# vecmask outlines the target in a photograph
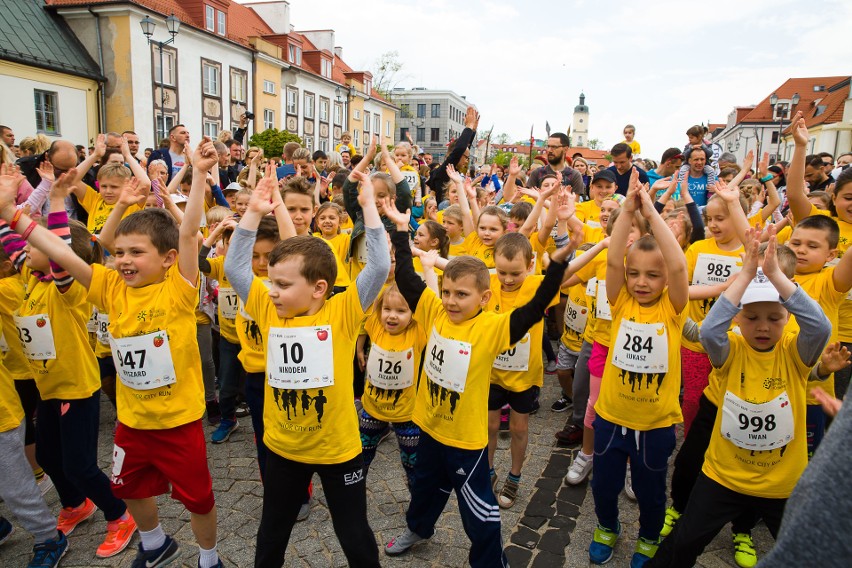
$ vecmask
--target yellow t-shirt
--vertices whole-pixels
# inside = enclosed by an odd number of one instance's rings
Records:
[[[769,219],[765,220],[763,219],[761,210],[758,212],[748,217],[747,220],[750,227],[755,228],[759,225],[764,228]]]
[[[356,151],[354,145],[350,144],[346,144],[339,143],[335,148],[335,152],[341,152],[345,150],[349,151],[350,157],[355,155]]]
[[[562,344],[570,351],[577,353],[581,350],[584,336],[586,332],[591,315],[587,299],[589,298],[586,294],[586,284],[580,283],[570,287],[567,291],[567,298],[564,315],[563,328],[563,333],[561,337]]]
[[[382,326],[379,311],[373,310],[367,319],[364,326],[372,345],[369,357],[376,359],[368,364],[365,379],[364,393],[361,399],[365,411],[378,420],[390,422],[403,422],[411,420],[414,410],[417,385],[417,375],[426,341],[426,336],[421,326],[413,321],[405,331],[398,335],[391,335]],[[370,371],[374,363],[378,373],[388,372],[397,377],[404,383],[411,382],[410,386],[398,389],[375,386],[370,379]],[[391,353],[405,353],[405,359],[400,358],[398,372],[392,368],[398,363],[393,360],[383,360],[376,348]]]
[[[210,264],[210,272],[206,275],[210,278],[217,281],[219,286],[217,313],[220,331],[220,335],[232,344],[238,344],[240,342],[236,329],[236,314],[239,307],[239,300],[226,275],[224,269],[225,256],[219,256],[207,259]]]
[[[682,330],[687,314],[675,312],[667,288],[654,306],[643,307],[630,295],[625,285],[621,290],[612,310],[613,320],[610,349],[595,411],[603,418],[615,424],[642,431],[666,427],[683,421],[679,400],[681,381],[681,356],[680,349]]]
[[[632,154],[637,155],[641,153],[641,147],[638,141],[634,139],[630,143],[625,140],[622,142],[626,144],[631,148]]]
[[[519,342],[497,356],[493,363],[490,382],[512,392],[522,392],[533,386],[542,387],[544,371],[541,348],[544,330],[544,322],[541,318]],[[544,277],[532,275],[525,278],[519,289],[513,292],[503,292],[497,275],[491,275],[490,287],[492,294],[488,304],[485,309],[500,314],[510,314],[516,307],[525,305],[532,299]],[[548,307],[556,305],[559,300],[558,293],[551,301]],[[525,364],[528,370],[517,369]]]
[[[738,493],[765,498],[788,498],[808,463],[807,446],[805,389],[809,368],[802,362],[796,345],[798,334],[786,333],[772,351],[764,352],[753,350],[743,337],[733,332],[728,332],[730,352],[723,366],[711,371],[708,390],[716,391],[712,396],[721,404],[713,428],[711,438],[702,469],[703,473],[718,483]],[[786,393],[792,411],[793,439],[783,447],[770,450],[743,449],[722,435],[725,396],[728,392],[751,404],[767,403]],[[748,433],[754,431],[750,422]],[[736,413],[732,404],[731,412]]]
[[[792,227],[788,225],[781,229],[776,235],[776,239],[779,244],[786,244],[790,238],[792,234]]]
[[[608,348],[610,343],[611,317],[611,308],[608,303],[606,291],[606,276],[608,249],[605,249],[576,273],[578,277],[586,288],[587,302],[589,309],[589,317],[584,340],[590,343],[596,342]]]
[[[467,251],[466,247],[465,240],[463,240],[456,244],[450,242],[448,254],[448,260],[458,256],[462,256],[467,255]]]
[[[704,284],[714,284],[724,282],[733,274],[738,273],[742,265],[740,254],[744,250],[742,246],[730,251],[721,249],[714,238],[695,241],[687,250],[685,254],[687,262],[689,280],[691,285]],[[700,325],[715,302],[717,298],[688,301],[686,313],[696,324]],[[693,352],[704,353],[704,349],[699,342],[688,341],[685,337],[682,345]]]
[[[91,233],[96,235],[100,233],[108,217],[114,208],[116,204],[108,205],[97,191],[86,184],[86,193],[80,203],[88,213],[88,219],[87,228]],[[129,206],[122,218],[125,218],[131,214],[143,209],[137,205]]]
[[[475,230],[465,237],[464,246],[466,250],[466,254],[478,258],[483,261],[492,273],[495,266],[493,252],[494,254],[494,247],[486,246],[480,239]]]
[[[351,234],[352,230],[353,230],[354,226],[352,219],[347,214],[345,220],[341,221],[340,226],[340,231],[343,233],[347,233]],[[344,254],[342,258],[346,258]]]
[[[575,217],[589,227],[601,229],[600,218],[601,210],[600,206],[596,204],[595,200],[589,200],[578,204],[577,203]]]
[[[349,268],[344,262],[350,246],[351,234],[342,232],[332,238],[325,241],[330,247],[334,253],[337,265],[337,272],[336,279],[334,283],[334,287],[348,287],[351,282],[349,275]],[[320,232],[313,235],[319,238],[323,238]]]
[[[23,303],[25,291],[23,278],[18,274],[0,279],[0,348],[3,364],[8,372],[14,380],[19,380],[32,378],[33,373],[23,351],[14,319],[14,313]]]
[[[532,274],[539,275],[543,273],[543,269],[542,264],[545,253],[552,254],[556,249],[555,243],[552,237],[548,236],[545,244],[543,246],[538,238],[539,232],[533,232],[529,238],[533,252],[535,264]]]
[[[423,431],[444,445],[461,449],[476,450],[485,448],[488,442],[487,405],[492,365],[497,355],[510,347],[510,315],[484,311],[469,320],[456,324],[450,322],[440,299],[430,289],[425,289],[420,298],[414,318],[427,332],[427,345],[418,390],[413,420]],[[436,376],[443,384],[435,381]]]
[[[24,300],[15,316],[34,319],[16,321],[19,337],[30,366],[30,376],[35,378],[41,399],[79,400],[89,397],[100,388],[100,376],[95,355],[88,343],[87,323],[92,309],[86,299],[86,289],[76,280],[63,295],[52,281],[42,282],[28,270],[24,269],[21,273],[27,282]],[[27,354],[27,344],[39,351],[38,358]],[[55,353],[55,358],[46,358],[51,350]]]
[[[239,305],[235,320],[236,333],[241,347],[238,358],[247,373],[263,373],[266,369],[266,358],[265,337],[256,321],[250,316],[241,300],[239,300]],[[267,291],[271,285],[269,280],[254,276],[252,286],[258,282],[264,285]]]
[[[272,387],[274,367],[266,366],[264,413],[264,442],[270,450],[288,459],[304,463],[323,464],[341,463],[352,459],[362,452],[357,413],[354,405],[353,366],[357,336],[365,314],[361,307],[356,284],[326,301],[316,314],[283,319],[278,316],[263,282],[255,277],[250,290],[245,310],[254,317],[262,335],[275,352],[271,359],[280,351],[284,358],[276,363],[285,379],[298,371],[316,377],[330,378],[331,385],[314,388]],[[291,339],[269,337],[271,328],[296,335]]]
[[[205,400],[196,330],[195,311],[198,300],[198,289],[181,275],[176,262],[168,270],[163,281],[140,288],[127,287],[119,273],[99,265],[93,265],[93,273],[88,298],[98,309],[109,314],[109,334],[116,340],[152,335],[150,347],[134,347],[133,356],[128,359],[129,351],[125,353],[124,361],[116,361],[120,378],[121,372],[141,372],[145,370],[144,357],[154,358],[160,368],[167,366],[170,359],[173,370],[173,383],[149,389],[138,389],[127,386],[120,379],[116,381],[117,412],[119,421],[129,427],[142,430],[158,430],[174,428],[200,419],[205,411]]]
[[[0,433],[7,432],[16,428],[21,424],[24,414],[18,393],[14,387],[13,380],[9,372],[1,362],[0,365]]]

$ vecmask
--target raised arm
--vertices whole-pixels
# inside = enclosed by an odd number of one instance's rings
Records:
[[[629,235],[635,213],[641,205],[640,197],[641,187],[638,183],[638,174],[634,168],[630,177],[630,181],[626,197],[623,203],[621,212],[615,221],[610,238],[609,251],[607,258],[606,283],[607,296],[610,304],[614,305],[625,282],[625,259]]]
[[[74,168],[75,174],[74,178],[70,181],[73,192],[79,201],[85,198],[87,186],[83,183],[83,178],[105,154],[106,150],[106,138],[104,134],[98,134],[95,141],[93,152]]]
[[[744,159],[741,169],[729,183],[728,185],[738,186],[746,177],[751,171],[754,161],[755,156],[754,154],[754,150],[749,150]]]
[[[130,178],[125,183],[119,198],[104,224],[98,236],[101,246],[112,254],[114,253],[114,243],[115,233],[128,208],[143,203],[147,196],[148,189],[142,187],[139,181],[135,178]]]
[[[521,168],[517,156],[513,156],[510,161],[508,172],[508,177],[503,188],[503,201],[507,203],[512,202],[518,187],[517,180],[521,172]]]
[[[667,267],[668,289],[669,297],[676,312],[680,313],[686,306],[689,300],[689,285],[687,263],[681,247],[675,236],[660,215],[655,211],[650,195],[645,191],[639,188],[639,194],[641,201],[641,213],[649,221],[652,232],[662,253]],[[609,279],[609,270],[607,276]]]
[[[476,230],[470,206],[461,175],[455,169],[451,164],[446,169],[446,173],[449,178],[455,185],[462,214],[463,228],[463,233],[465,237]]]
[[[356,278],[356,285],[362,309],[366,312],[378,296],[384,283],[387,279],[391,266],[386,233],[375,202],[375,194],[371,178],[365,173],[360,171],[356,174],[359,179],[361,188],[358,198],[363,214],[367,252],[370,260]],[[396,212],[395,206],[390,203],[390,199],[385,199],[385,211],[392,210]]]
[[[185,208],[183,221],[179,228],[178,265],[181,275],[194,286],[198,279],[198,246],[197,237],[203,213],[203,203],[205,196],[207,174],[212,168],[217,167],[218,155],[209,137],[205,136],[196,149],[193,158],[193,167],[192,186]]]
[[[786,192],[789,204],[795,221],[798,222],[810,215],[813,206],[806,196],[804,175],[805,171],[805,160],[807,152],[807,146],[809,139],[809,134],[802,114],[799,110],[793,119],[791,128],[795,146],[793,154],[786,176],[787,183]]]
[[[740,192],[738,186],[727,184],[721,180],[717,180],[715,194],[725,202],[738,238],[741,242],[745,242],[746,233],[750,227],[745,213],[740,202]]]

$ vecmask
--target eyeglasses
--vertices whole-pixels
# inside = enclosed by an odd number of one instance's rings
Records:
[[[550,150],[554,150],[565,147],[564,145],[548,145],[547,144],[546,149]]]

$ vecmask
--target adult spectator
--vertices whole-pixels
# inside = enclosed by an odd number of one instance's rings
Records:
[[[836,168],[832,171],[831,176],[836,180],[840,174],[852,164],[852,153],[845,153],[838,156],[836,163]]]
[[[729,152],[726,152],[721,154],[717,162],[717,165],[720,171],[725,168],[738,166],[737,159],[735,155]]]
[[[689,169],[685,179],[681,183],[681,193],[683,190],[682,185],[685,183],[691,196],[696,204],[700,207],[706,206],[708,198],[708,177],[704,170],[708,157],[705,148],[694,148],[690,154],[688,159]]]
[[[282,152],[282,158],[284,163],[282,166],[278,167],[276,171],[278,179],[284,179],[296,175],[296,170],[293,163],[293,157],[296,151],[300,149],[301,145],[296,142],[289,142],[284,145]]]
[[[219,171],[220,187],[226,187],[231,183],[236,181],[236,179],[230,179],[228,168],[230,164],[230,153],[227,147],[224,143],[217,140],[213,143],[218,155],[218,167]]]
[[[241,170],[245,167],[245,163],[243,159],[244,155],[244,150],[241,141],[234,139],[230,139],[224,143],[229,152],[229,161],[227,167],[228,174],[230,181],[235,181]]]
[[[444,187],[450,180],[447,173],[447,166],[453,165],[457,172],[465,172],[469,166],[470,148],[474,139],[479,120],[479,113],[471,106],[467,108],[464,121],[465,128],[453,144],[452,148],[443,162],[433,169],[428,181],[428,187],[434,194],[437,203],[442,203],[444,196]]]
[[[5,144],[7,148],[11,150],[13,148],[15,141],[15,137],[14,133],[10,127],[4,125],[0,125],[0,140]]]
[[[138,136],[135,132],[130,130],[127,130],[122,133],[122,135],[127,141],[130,153],[138,162],[142,162],[141,161],[138,156],[138,154],[140,147],[140,141]]]
[[[822,152],[817,155],[821,158],[824,165],[825,173],[830,176],[834,168],[834,159],[833,155],[827,152]]]
[[[106,149],[120,149],[122,141],[122,135],[116,132],[107,132],[106,135]]]
[[[81,145],[77,145],[76,147],[78,158],[78,163],[84,161],[87,155],[87,151],[85,146]]]
[[[422,156],[423,161],[427,166],[431,166],[433,162],[433,158],[432,154],[428,153],[424,153]]]
[[[149,162],[157,159],[161,159],[166,163],[168,170],[168,179],[170,183],[173,176],[178,173],[183,166],[185,159],[184,155],[185,147],[190,141],[190,135],[188,130],[182,123],[174,126],[169,130],[168,139],[161,142],[161,147],[165,141],[168,145],[153,152],[149,158]]]
[[[563,185],[572,187],[573,192],[577,197],[585,195],[585,188],[582,175],[577,171],[570,167],[565,155],[570,141],[565,133],[554,133],[547,139],[546,152],[546,162],[543,167],[538,168],[531,173],[527,181],[527,187],[539,188],[544,177],[548,174],[552,175],[561,171]]]
[[[353,166],[351,162],[351,155],[349,150],[344,148],[340,150],[342,162],[345,169],[351,170]]]
[[[660,179],[675,175],[682,165],[683,161],[683,153],[677,148],[668,148],[663,154],[659,165],[655,168],[647,171],[648,182],[651,186]]]
[[[809,185],[809,191],[826,191],[831,192],[834,180],[825,171],[825,163],[819,155],[809,156],[806,162],[805,175],[805,179]]]
[[[648,182],[648,176],[643,170],[637,167],[632,164],[632,151],[630,147],[627,143],[619,143],[612,147],[610,153],[612,157],[612,164],[608,169],[614,173],[617,187],[616,193],[626,196],[629,184],[630,177],[634,169],[639,173],[639,181],[643,184]]]

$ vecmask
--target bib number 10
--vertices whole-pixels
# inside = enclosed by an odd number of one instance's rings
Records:
[[[646,351],[650,354],[653,350],[653,344],[651,336],[646,337],[644,341],[642,336],[636,335],[626,334],[626,340],[622,348],[623,350],[638,353],[642,351]]]
[[[740,413],[738,416],[740,430],[745,430],[751,428],[754,433],[758,433],[763,431],[772,432],[776,427],[775,414],[768,414],[764,417],[766,418],[756,415],[749,418],[745,413]]]
[[[284,364],[300,364],[304,358],[304,350],[301,343],[295,343],[289,344],[285,342],[280,344],[280,347]]]

